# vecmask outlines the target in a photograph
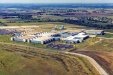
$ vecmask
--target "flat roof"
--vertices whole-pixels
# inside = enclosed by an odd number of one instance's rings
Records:
[[[48,40],[52,38],[50,37],[36,37],[38,38],[34,38],[33,40],[40,41]]]
[[[24,39],[32,39],[34,37],[32,36],[20,36],[15,38]]]
[[[39,36],[49,36],[57,34],[58,33],[54,33],[48,32],[46,33],[40,33]]]
[[[87,32],[100,32],[105,30],[84,30]]]

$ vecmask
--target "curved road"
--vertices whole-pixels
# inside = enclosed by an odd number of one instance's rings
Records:
[[[64,52],[64,53],[69,54],[80,56],[86,58],[95,68],[100,74],[101,75],[109,75],[97,62],[92,58],[86,55],[81,54],[77,53],[68,52]]]

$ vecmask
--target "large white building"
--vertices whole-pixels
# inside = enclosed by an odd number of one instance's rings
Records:
[[[45,44],[49,43],[53,41],[59,40],[63,40],[67,42],[68,43],[77,43],[82,42],[89,37],[90,34],[96,34],[94,35],[103,34],[103,31],[101,30],[86,30],[82,31],[78,32],[80,31],[71,32],[73,31],[67,32],[69,31],[56,33],[52,32],[39,32],[29,35],[31,34],[25,35],[27,34],[22,35],[22,33],[20,36],[20,34],[16,36],[11,38],[11,40],[15,41],[28,42],[34,43]]]
[[[45,37],[47,36],[43,37],[38,37],[28,40],[32,43],[36,43],[43,44],[51,43],[49,42],[55,41],[54,38],[50,37]]]
[[[35,36],[31,35],[25,35],[27,36],[22,35],[20,36],[11,37],[12,42],[13,41],[22,42],[29,42],[29,40],[35,38]]]
[[[88,38],[90,36],[86,34],[87,33],[81,32],[76,35],[67,37],[68,38],[62,38],[62,40],[66,41],[68,43],[79,43]]]
[[[33,35],[26,35],[16,36],[11,38],[12,41],[24,42],[28,42],[35,43],[44,44],[49,43],[53,41],[59,40],[61,38],[56,37],[59,35],[57,33],[45,32],[43,33],[36,33]]]
[[[42,37],[46,36],[50,37],[54,37],[60,35],[58,33],[48,32],[40,32],[39,34],[39,32],[34,35],[38,36],[42,36]]]

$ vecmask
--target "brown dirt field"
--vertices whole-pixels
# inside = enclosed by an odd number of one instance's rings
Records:
[[[113,75],[113,53],[108,52],[104,52],[90,51],[75,51],[73,52],[84,54],[89,56],[96,60],[110,75]]]

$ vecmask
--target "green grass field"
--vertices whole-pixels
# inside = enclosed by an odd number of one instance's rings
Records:
[[[112,32],[113,34],[113,29],[105,29],[106,32]]]
[[[0,22],[4,22],[3,23],[8,21],[5,19],[0,19]]]
[[[49,26],[50,28],[51,26],[55,26],[55,25],[63,25],[70,28],[76,28],[77,27],[77,28],[85,28],[84,26],[74,25],[74,24],[67,24],[67,23],[62,23],[62,22],[30,22],[30,23],[6,23],[8,26],[26,26],[26,25],[39,25],[39,26],[47,26],[47,27]],[[87,27],[86,28],[87,28]]]
[[[113,52],[113,39],[105,39],[95,38],[91,38],[82,43],[78,44],[75,45],[78,50],[83,50],[96,51],[102,51],[109,52]]]
[[[113,34],[106,33],[105,35],[99,35],[96,37],[102,37],[109,38],[113,38]]]
[[[42,50],[34,50],[31,48],[27,48],[26,50],[26,47],[20,47],[17,45],[13,46],[13,45],[0,44],[0,49],[1,47],[0,54],[0,67],[1,67],[0,71],[0,75],[38,75],[36,74],[41,75],[86,75],[84,74],[91,75],[99,75],[98,72],[97,73],[94,67],[93,69],[91,64],[90,66],[90,63],[85,59],[81,57],[70,55],[65,54],[58,52],[50,52]]]
[[[113,16],[106,16],[109,18],[113,19]]]

